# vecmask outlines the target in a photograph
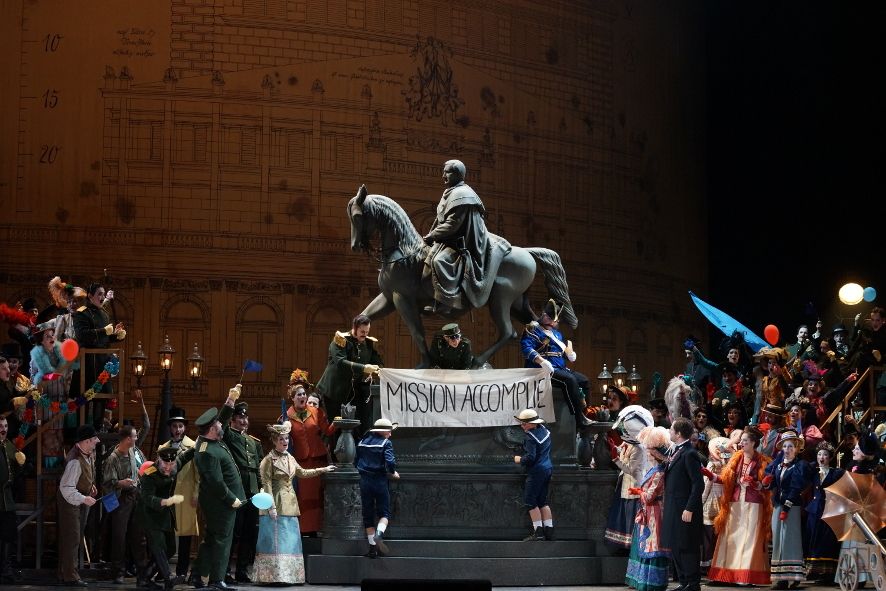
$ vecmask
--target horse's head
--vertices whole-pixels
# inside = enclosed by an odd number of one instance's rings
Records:
[[[353,251],[365,251],[369,249],[369,242],[371,231],[369,220],[366,219],[363,213],[363,206],[368,193],[365,185],[361,185],[355,197],[349,201],[347,210],[348,216],[351,226],[351,247]]]

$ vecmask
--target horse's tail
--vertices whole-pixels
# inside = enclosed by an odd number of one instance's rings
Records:
[[[534,247],[526,249],[540,266],[543,272],[545,285],[548,291],[549,296],[562,306],[560,313],[560,321],[565,323],[574,329],[578,326],[578,320],[571,303],[564,269],[560,257],[557,252],[545,248]]]

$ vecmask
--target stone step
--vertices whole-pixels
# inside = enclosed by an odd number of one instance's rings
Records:
[[[606,585],[622,585],[626,571],[627,559],[623,557],[593,557],[583,556],[561,557],[541,557],[530,555],[518,558],[461,558],[388,556],[376,559],[356,558],[352,555],[324,555],[307,556],[306,565],[307,582],[313,584],[359,585],[365,580],[399,580],[430,581],[453,580],[488,581],[494,586]],[[525,544],[529,546],[545,546],[543,542]]]
[[[544,541],[532,542],[510,541],[468,540],[397,540],[385,539],[391,557],[472,558],[523,558],[531,556],[538,557],[588,557],[597,554],[597,544],[593,541]],[[321,547],[323,555],[363,556],[369,547],[366,540],[323,539]]]

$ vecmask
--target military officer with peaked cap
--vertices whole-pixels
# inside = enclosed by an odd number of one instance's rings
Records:
[[[263,454],[259,439],[247,434],[249,424],[248,403],[237,400],[240,394],[241,385],[237,384],[230,392],[229,397],[221,408],[218,418],[223,428],[223,441],[227,446],[239,470],[243,489],[246,496],[250,497],[261,491],[261,483],[259,473],[259,467]],[[258,534],[258,510],[249,502],[238,510],[233,533],[232,550],[236,550],[236,566],[235,577],[237,582],[250,583],[246,570],[254,563]],[[234,582],[228,577],[228,582]]]
[[[217,409],[213,408],[203,413],[195,422],[200,434],[196,442],[194,460],[200,479],[199,506],[207,517],[205,534],[201,541],[196,561],[192,564],[192,575],[190,583],[196,587],[202,586],[201,576],[208,575],[208,586],[218,589],[234,589],[227,586],[224,579],[229,559],[233,531],[237,510],[246,498],[239,470],[228,447],[223,441],[224,430]]]
[[[473,358],[470,341],[462,336],[458,324],[451,323],[443,326],[440,335],[436,336],[432,342],[429,353],[430,353],[432,366],[442,369],[453,369],[464,370],[471,369]]]

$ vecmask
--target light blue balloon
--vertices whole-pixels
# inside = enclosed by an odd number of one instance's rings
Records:
[[[864,301],[868,302],[872,302],[876,299],[877,293],[875,288],[870,286],[864,288],[863,293],[863,297]]]
[[[257,508],[261,510],[266,510],[273,506],[273,497],[269,494],[265,492],[261,492],[252,496],[251,499],[252,504]]]

